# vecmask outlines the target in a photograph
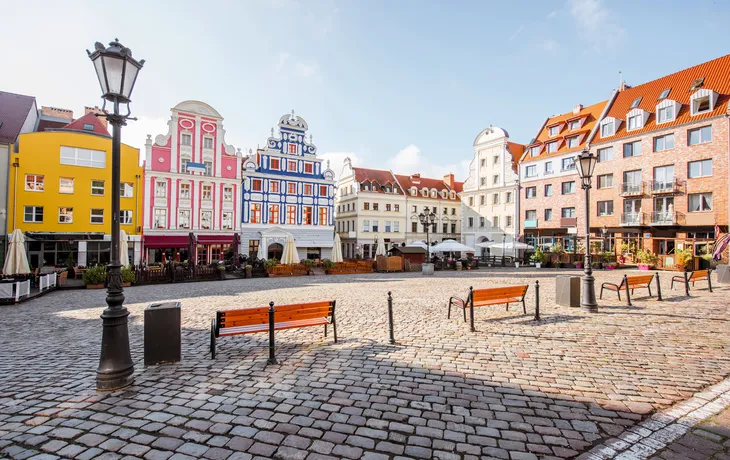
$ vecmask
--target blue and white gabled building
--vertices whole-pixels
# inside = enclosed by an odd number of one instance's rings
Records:
[[[335,190],[334,171],[317,156],[311,135],[307,138],[308,125],[303,118],[294,115],[293,110],[291,115],[287,114],[281,117],[278,124],[278,136],[273,128],[265,148],[250,153],[243,161],[242,172],[241,253],[254,257],[260,256],[280,258],[285,241],[289,234],[293,235],[300,258],[323,259],[331,257],[334,234],[334,204]]]

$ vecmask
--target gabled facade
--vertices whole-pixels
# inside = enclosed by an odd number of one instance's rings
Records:
[[[240,216],[239,209],[241,190],[241,153],[225,142],[225,131],[223,127],[223,118],[211,105],[198,101],[184,101],[172,108],[167,133],[156,136],[154,142],[149,134],[146,144],[146,156],[144,218],[146,258],[147,262],[160,262],[164,253],[168,259],[192,260],[202,264],[232,258],[234,236],[239,230]],[[196,254],[188,254],[190,233],[197,239]]]
[[[447,239],[461,240],[461,202],[459,196],[463,189],[463,182],[456,182],[453,174],[446,174],[443,179],[426,178],[417,173],[408,176],[404,175],[394,175],[406,194],[406,215],[407,221],[406,236],[407,242],[427,242],[426,227],[420,223],[418,215],[427,208],[436,215],[436,221],[429,231],[428,240],[432,245]]]
[[[525,148],[524,145],[510,142],[508,133],[503,129],[490,126],[479,133],[474,142],[474,158],[470,164],[469,175],[463,186],[461,194],[461,228],[462,242],[468,246],[476,248],[475,244],[487,242],[513,241],[519,238],[519,187],[518,162]],[[488,249],[478,249],[477,253],[484,254],[502,255],[502,249],[498,246]]]
[[[256,258],[261,246],[267,258],[280,258],[287,234],[293,235],[300,259],[322,259],[331,257],[334,234],[334,205],[335,189],[334,172],[316,155],[317,151],[311,137],[307,138],[308,125],[305,120],[293,114],[281,116],[278,125],[278,136],[273,129],[264,148],[250,154],[243,162],[243,190],[241,212],[241,235],[242,253]]]
[[[556,243],[562,244],[566,250],[572,250],[577,236],[584,231],[578,223],[583,221],[585,205],[579,179],[573,159],[585,148],[594,131],[598,128],[598,122],[604,114],[608,100],[589,106],[576,105],[571,112],[548,118],[538,132],[534,140],[527,145],[519,163],[520,191],[520,227],[526,243],[533,245],[540,244],[544,249]]]

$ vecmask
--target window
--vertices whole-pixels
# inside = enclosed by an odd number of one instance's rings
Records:
[[[573,131],[579,129],[581,124],[581,120],[574,120],[569,123],[569,130]]]
[[[278,204],[270,204],[268,208],[268,223],[271,224],[278,224],[279,222],[279,209],[280,209]]]
[[[526,187],[525,191],[526,195],[526,198],[536,198],[536,187],[534,186],[532,187]]]
[[[571,194],[575,193],[575,184],[574,180],[569,182],[563,182],[561,185],[562,194],[564,195],[567,194]]]
[[[506,203],[512,203],[513,201],[513,193],[508,191],[507,193],[506,191]]]
[[[25,191],[36,191],[40,192],[44,191],[44,175],[25,175]]]
[[[481,228],[485,227],[485,218],[483,217],[479,217],[479,227]]]
[[[640,103],[642,99],[642,97],[637,97],[632,103],[631,107],[629,108],[633,109],[637,107]]]
[[[295,144],[289,144],[288,150],[290,154],[296,154],[297,152],[297,145]]]
[[[578,146],[578,140],[579,136],[574,136],[567,139],[567,144],[568,148],[574,148]]]
[[[535,210],[527,210],[525,213],[525,220],[535,220],[537,219],[536,214],[537,211]]]
[[[545,221],[549,221],[552,220],[552,209],[548,209],[550,208],[544,210],[544,219]]]
[[[213,138],[208,136],[205,136],[203,139],[203,148],[208,149],[213,149]]]
[[[547,153],[553,153],[557,151],[558,142],[551,142],[547,144]]]
[[[181,183],[180,186],[180,198],[183,199],[189,199],[190,197],[190,184],[188,183]]]
[[[60,152],[60,164],[79,166],[98,168],[106,168],[106,152],[102,151],[62,146]]]
[[[379,224],[378,220],[373,220],[372,223],[372,228],[373,232],[378,232],[379,230]]]
[[[180,172],[184,174],[188,172],[187,167],[188,169],[188,163],[190,162],[190,158],[184,157],[182,157],[181,160]]]
[[[671,90],[671,88],[668,88],[663,90],[658,99],[660,101],[667,98]]]
[[[91,196],[103,196],[105,193],[103,180],[91,180]],[[166,197],[166,182],[156,182],[155,197]]]
[[[296,224],[296,206],[292,205],[287,205],[287,219],[286,223],[289,225],[292,225]]]
[[[570,158],[563,158],[561,162],[561,170],[563,171],[567,171],[575,169],[575,161],[573,157],[568,157]]]
[[[398,222],[397,220],[393,222],[393,232],[399,232],[399,220]]]
[[[323,197],[327,197],[328,195],[328,186],[324,185],[320,185],[319,188],[319,196]]]
[[[23,222],[43,222],[43,206],[25,206],[25,217]]]
[[[705,160],[694,161],[688,163],[688,178],[692,178],[705,177],[712,176],[712,159],[707,159]]]
[[[390,211],[392,210],[392,205],[388,203],[388,204],[385,205],[385,210],[389,212]]]
[[[712,193],[697,193],[693,194],[688,194],[688,212],[701,212],[712,211]]]
[[[474,197],[469,197],[469,206],[472,207],[473,207],[474,203]],[[417,206],[413,206],[413,212],[417,212],[416,207]]]
[[[58,222],[61,223],[73,223],[73,208],[71,207],[59,207],[59,211]]]
[[[710,97],[709,95],[701,97],[693,98],[691,102],[691,115],[695,115],[710,111],[711,110]]]
[[[132,210],[120,210],[120,224],[125,225],[131,225],[133,222],[133,214]]]
[[[233,212],[227,211],[229,212],[223,212],[222,215],[222,229],[226,230],[230,230],[233,229]]]
[[[90,131],[94,132],[94,125],[92,124],[84,124],[83,126],[83,130]]]
[[[658,123],[663,123],[671,121],[674,119],[674,105],[668,105],[670,106],[659,108],[657,114]]]
[[[613,187],[613,174],[605,174],[603,175],[599,175],[597,179],[597,188],[601,189],[605,188],[609,188]]]
[[[597,162],[603,162],[613,160],[613,149],[612,147],[608,147],[606,148],[598,149],[597,154],[598,152]]]
[[[537,175],[537,166],[535,165],[530,165],[525,168],[525,177],[536,177]]]
[[[212,200],[212,186],[210,185],[203,185],[202,190],[202,200],[203,200],[207,201]]]
[[[269,189],[270,193],[273,193],[278,194],[280,190],[280,181],[274,180],[269,180]],[[233,193],[232,188],[231,187],[231,197]],[[224,191],[225,193],[225,188]]]
[[[370,204],[369,202],[365,202],[363,203],[364,207],[363,209],[367,211],[368,210],[370,209]]]
[[[321,206],[323,207],[319,207],[318,212],[319,210],[319,216],[318,223],[320,226],[324,226],[328,225],[328,208],[325,206]]]
[[[499,164],[500,160],[500,156],[498,155],[494,155],[493,158],[493,164]]]
[[[575,209],[576,208],[572,207],[561,208],[561,216],[564,218],[574,218],[575,216]]]
[[[277,171],[280,170],[280,159],[276,158],[271,158],[270,161],[270,169],[273,170]]]
[[[500,197],[499,193],[496,193],[491,196],[493,196],[492,203],[494,205],[496,205],[500,203]]]
[[[288,182],[288,189],[287,193],[291,195],[297,194],[296,193],[296,183],[294,182]]]
[[[597,216],[612,216],[614,211],[613,200],[607,201],[598,201],[597,206]]]
[[[191,212],[188,208],[184,210],[179,210],[178,213],[178,228],[183,228],[185,229],[190,228],[190,218]]]
[[[506,216],[506,227],[512,227],[512,216]]]
[[[104,222],[104,209],[91,209],[90,212],[90,223],[93,224],[103,224]],[[163,209],[162,208],[162,212],[163,210],[166,216],[166,211],[167,210]],[[157,212],[157,210],[154,211]]]
[[[452,208],[451,211],[451,215],[455,215],[456,213],[456,208]]]
[[[493,227],[499,227],[499,216],[493,216]]]
[[[656,191],[663,191],[672,190],[672,185],[674,182],[674,165],[670,165],[666,166],[656,167],[653,169],[654,189]]]
[[[200,224],[200,228],[203,229],[211,229],[212,227],[212,211],[201,211]]]
[[[304,184],[304,195],[308,196],[312,196],[313,192],[313,188],[312,184]]]
[[[372,207],[374,211],[377,211],[379,208],[379,203],[375,202],[374,202]]]
[[[559,134],[560,131],[559,126],[555,126],[549,127],[549,135],[551,136],[555,136]]]
[[[132,198],[133,196],[133,184],[131,183],[121,183],[120,186],[120,197],[123,198]]]
[[[61,177],[59,180],[59,193],[70,194],[74,193],[74,178],[68,178]]]
[[[540,149],[540,147],[539,146],[535,146],[530,148],[530,155],[531,157],[535,157],[539,155]]]
[[[545,163],[544,168],[544,174],[547,175],[552,174],[553,172],[552,161],[549,161]]]
[[[252,203],[251,205],[251,209],[250,214],[251,212],[250,222],[253,223],[257,223],[255,224],[261,223],[261,204],[257,203]]]
[[[485,195],[480,195],[480,205],[485,205]]]
[[[191,134],[185,133],[184,132],[181,136],[181,145],[186,146],[190,146],[191,144],[192,138]]]
[[[418,222],[412,222],[411,228],[411,232],[415,233],[418,232]]]
[[[394,206],[394,210],[395,212],[399,212],[399,204],[395,204]]]
[[[295,160],[289,160],[287,166],[287,170],[290,172],[296,172],[297,170],[297,161]]]
[[[480,165],[482,166],[480,167],[485,167],[486,161],[486,159],[481,159]]]
[[[304,206],[303,209],[303,224],[306,225],[312,225],[313,221],[313,210],[312,206]]]
[[[473,228],[474,224],[474,218],[472,217],[468,217],[468,226],[469,228]]]
[[[690,146],[708,142],[712,141],[712,126],[705,126],[705,127],[694,129],[688,131],[688,144]]]
[[[387,233],[391,232],[391,222],[390,220],[386,220],[385,223],[385,230],[383,230]]]
[[[480,185],[484,186],[485,184],[486,186],[486,179],[485,177],[481,177],[480,180]]]
[[[614,127],[616,123],[612,120],[606,120],[601,126],[601,137],[606,137],[613,136],[615,133]]]
[[[544,189],[544,195],[545,197],[549,197],[552,196],[552,184],[545,184]]]
[[[653,140],[653,148],[654,152],[662,151],[674,148],[674,134],[666,134],[666,135],[655,137]]]
[[[418,213],[417,206],[413,205],[415,206],[412,206],[412,212],[414,213]],[[470,197],[470,206],[473,205],[473,197]]]
[[[160,208],[155,208],[153,213],[154,227],[157,228],[163,228],[167,226],[167,210]],[[94,217],[93,218],[94,210],[92,210],[92,224]]]
[[[258,192],[262,191],[263,183],[262,179],[258,179],[254,178],[251,183],[252,189],[252,191]]]
[[[493,175],[493,185],[495,185],[499,184],[500,176],[498,175]]]
[[[623,154],[624,158],[630,157],[637,156],[641,155],[641,141],[634,141],[634,142],[623,144]]]
[[[304,172],[307,174],[312,174],[313,172],[313,163],[305,162],[304,165]]]
[[[642,115],[640,114],[638,115],[630,116],[628,119],[628,131],[638,129],[642,127]]]

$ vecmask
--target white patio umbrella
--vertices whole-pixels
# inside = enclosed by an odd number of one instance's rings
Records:
[[[495,246],[501,243],[499,243],[492,241],[489,241],[485,242],[477,243],[475,246],[482,248],[490,248]]]
[[[339,235],[335,233],[332,252],[331,261],[337,263],[343,262],[342,250],[342,246],[341,241]]]
[[[128,245],[128,237],[125,230],[120,230],[120,262],[122,266],[129,266]]]
[[[406,247],[419,247],[425,249],[423,250],[427,249],[427,247],[426,243],[422,242],[413,242],[407,244]]]
[[[529,250],[536,249],[532,246],[521,242],[515,242],[512,241],[504,243],[503,247],[501,243],[497,243],[496,246],[502,247],[506,250],[524,250],[531,249]]]
[[[281,264],[298,264],[300,261],[295,244],[294,236],[290,234],[287,236],[283,251],[281,260]]]
[[[22,274],[29,274],[30,270],[24,245],[25,241],[23,233],[19,229],[15,229],[10,236],[10,242],[8,251],[3,269],[3,273],[7,275]]]
[[[475,249],[460,243],[452,239],[448,239],[450,240],[445,240],[431,248],[432,253],[433,252],[475,252]]]
[[[266,239],[262,237],[259,243],[258,249],[257,253],[256,258],[262,260],[266,260],[267,258],[267,243]]]
[[[383,256],[387,256],[387,252],[385,246],[384,239],[380,238],[382,239],[379,239],[376,251],[376,256],[380,255]]]

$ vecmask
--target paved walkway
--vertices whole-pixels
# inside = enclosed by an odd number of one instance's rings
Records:
[[[676,460],[681,458],[694,459],[698,460],[708,458],[723,460],[730,460],[730,409],[725,409],[723,412],[704,421],[689,433],[657,454],[652,459]]]
[[[637,297],[632,308],[612,298],[602,300],[597,315],[554,305],[554,275],[565,271],[517,269],[443,273],[429,279],[415,274],[280,278],[138,287],[125,291],[131,315],[130,336],[136,367],[136,384],[124,391],[106,394],[94,392],[94,370],[98,362],[103,291],[63,291],[17,306],[0,307],[0,455],[24,459],[40,454],[70,458],[116,457],[161,458],[435,458],[569,458],[595,449],[646,421],[652,413],[687,399],[730,376],[728,287],[717,287],[713,295],[699,288],[690,299],[669,291],[669,275],[662,275],[664,302]],[[315,327],[278,333],[280,365],[267,366],[265,334],[221,339],[215,361],[207,353],[209,323],[216,309],[320,299],[337,298],[339,344],[333,344]],[[175,366],[142,367],[142,312],[148,302],[174,299],[183,301],[183,361]],[[528,316],[518,308],[479,309],[476,314],[477,333],[470,333],[458,314],[446,320],[446,298],[474,287],[529,282]],[[386,292],[393,291],[397,345],[387,345]],[[534,281],[540,279],[542,322],[533,321]],[[623,272],[598,272],[596,281],[618,280]]]

